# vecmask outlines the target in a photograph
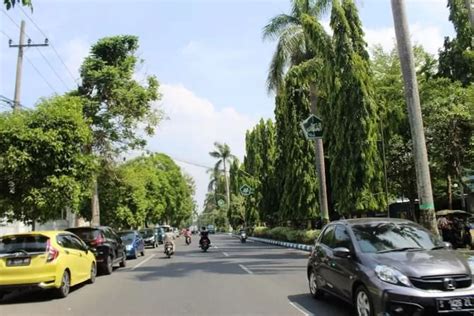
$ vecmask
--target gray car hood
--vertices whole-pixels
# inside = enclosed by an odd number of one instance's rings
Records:
[[[394,252],[379,254],[371,254],[371,261],[376,264],[374,266],[378,264],[390,266],[398,270],[409,277],[417,277],[443,275],[465,274],[470,275],[471,273],[468,263],[462,256],[455,251],[451,250],[442,250],[407,251],[401,252]]]

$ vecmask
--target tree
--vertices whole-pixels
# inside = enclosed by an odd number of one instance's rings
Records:
[[[277,135],[276,136],[278,149],[275,175],[278,175],[280,189],[279,196],[279,215],[281,221],[291,220],[295,227],[308,220],[314,219],[318,210],[317,199],[317,185],[316,172],[314,164],[314,152],[309,141],[304,136],[299,124],[309,114],[310,102],[309,84],[301,75],[302,67],[293,65],[286,77],[285,84],[285,89],[277,98],[277,106],[275,111]]]
[[[451,39],[445,36],[444,47],[439,54],[439,75],[454,80],[460,81],[464,86],[468,86],[469,84],[474,82],[474,27],[470,25],[468,4],[466,0],[448,0],[448,7],[450,12],[449,19],[453,24],[456,32],[456,38]]]
[[[59,218],[66,210],[77,211],[84,195],[90,192],[88,188],[95,165],[92,157],[84,153],[83,148],[91,141],[91,134],[86,121],[82,117],[82,100],[77,97],[54,97],[41,100],[35,110],[16,111],[12,113],[1,113],[0,121],[0,215],[6,215],[10,218],[33,224],[33,230],[35,222],[42,222]]]
[[[81,84],[75,94],[82,96],[88,100],[84,108],[84,115],[90,124],[93,137],[89,152],[99,155],[104,160],[109,161],[119,152],[131,148],[139,148],[146,144],[140,133],[136,132],[139,123],[145,125],[145,132],[149,135],[153,134],[154,128],[160,120],[160,112],[153,108],[153,101],[159,100],[160,96],[158,92],[159,83],[154,76],[146,77],[147,84],[143,86],[132,78],[138,61],[135,54],[138,47],[138,38],[130,35],[101,38],[97,43],[92,46],[90,54],[83,63],[80,70],[81,78]],[[94,181],[92,204],[92,220],[96,225],[100,221],[97,182]]]
[[[29,8],[33,9],[31,0],[4,0],[4,4],[7,10],[9,10],[12,8],[14,8],[15,4],[19,3],[20,4],[24,6],[31,7]]]
[[[223,144],[216,142],[214,144],[216,150],[209,153],[211,157],[218,159],[215,165],[215,170],[220,170],[221,166],[223,167],[224,177],[225,183],[226,203],[228,209],[230,205],[230,189],[229,180],[227,172],[227,167],[231,161],[234,157],[231,153],[230,147],[226,143]]]
[[[273,18],[264,28],[263,33],[264,39],[278,39],[277,47],[270,64],[267,80],[268,90],[280,93],[284,88],[284,75],[286,70],[310,60],[319,59],[325,54],[318,54],[323,47],[317,42],[309,40],[304,31],[302,25],[302,17],[306,15],[316,18],[326,9],[331,5],[329,0],[310,1],[308,0],[292,0],[292,5],[291,14],[280,14]],[[327,222],[329,217],[327,191],[325,177],[326,171],[324,157],[324,148],[322,139],[317,139],[315,143],[315,150],[316,154],[315,159],[317,172],[319,177],[319,188],[321,213],[323,222]],[[318,116],[318,98],[320,97],[318,76],[320,69],[313,70],[311,66],[311,71],[304,72],[304,77],[310,85],[311,99],[311,113]]]

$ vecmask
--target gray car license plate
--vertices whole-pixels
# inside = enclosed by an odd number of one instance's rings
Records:
[[[474,311],[474,296],[470,296],[468,297],[443,298],[441,298],[437,299],[437,308],[439,312],[458,311]]]

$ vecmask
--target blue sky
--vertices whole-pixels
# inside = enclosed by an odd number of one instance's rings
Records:
[[[101,37],[122,34],[134,34],[140,37],[139,56],[145,60],[138,70],[136,76],[140,80],[145,74],[155,74],[162,85],[161,90],[164,99],[155,105],[165,110],[168,118],[161,125],[156,135],[149,140],[148,149],[168,153],[174,158],[211,167],[213,161],[208,155],[215,141],[227,142],[237,156],[242,159],[244,152],[244,133],[262,117],[273,118],[273,96],[267,94],[265,85],[266,73],[275,43],[262,41],[261,30],[271,17],[289,10],[289,0],[173,0],[168,1],[152,0],[33,0],[34,6],[33,14],[25,10],[48,36],[74,78],[78,78],[78,69],[91,44]],[[53,88],[54,92],[26,60],[24,64],[21,102],[27,106],[33,106],[38,98],[66,91],[74,86],[75,82],[51,48],[29,48],[25,54]],[[413,40],[434,54],[442,44],[444,36],[453,34],[453,29],[448,19],[446,0],[406,0],[409,24]],[[17,43],[19,30],[8,17],[18,23],[24,18],[27,24],[26,32],[34,42],[41,42],[44,38],[19,7],[7,12],[0,14],[0,94],[13,99],[17,50],[8,47],[8,35]],[[389,0],[361,0],[357,2],[369,45],[380,44],[388,50],[394,41],[393,23]],[[201,206],[206,191],[208,178],[204,168],[178,162],[183,168],[195,178],[198,189],[196,199]],[[48,62],[39,54],[40,49]]]

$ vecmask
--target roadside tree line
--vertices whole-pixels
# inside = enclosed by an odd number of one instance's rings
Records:
[[[136,55],[138,47],[138,37],[129,35],[121,35],[101,39],[92,46],[80,69],[80,83],[77,89],[64,94],[41,99],[33,109],[23,106],[17,111],[4,111],[0,113],[0,216],[29,223],[40,222],[61,218],[66,211],[79,213],[94,224],[113,225],[123,227],[136,227],[159,222],[181,224],[189,219],[194,209],[194,187],[192,179],[182,173],[179,167],[166,155],[160,154],[136,158],[121,164],[118,158],[124,155],[131,149],[143,149],[146,143],[144,136],[152,135],[162,116],[161,110],[154,104],[161,98],[157,77],[149,76],[139,83],[133,76],[140,61]]]

